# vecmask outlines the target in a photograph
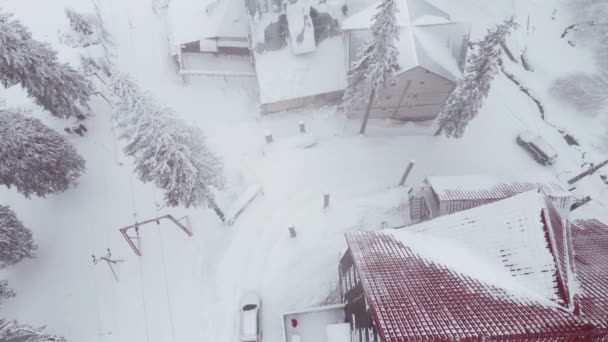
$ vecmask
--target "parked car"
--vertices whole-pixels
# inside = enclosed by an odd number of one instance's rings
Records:
[[[240,304],[241,334],[240,342],[261,342],[260,313],[261,302],[258,296],[252,293],[248,293],[242,297]]]
[[[540,136],[527,131],[520,133],[516,140],[518,144],[524,148],[537,162],[543,165],[550,165],[554,162],[557,157],[557,153],[553,147]]]

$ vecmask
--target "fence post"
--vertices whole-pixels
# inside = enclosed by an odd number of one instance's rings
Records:
[[[292,239],[296,237],[297,234],[296,233],[295,226],[289,226],[288,228],[290,235],[290,236]]]
[[[271,132],[269,131],[265,131],[265,139],[268,144],[272,143],[273,141],[273,137]]]
[[[415,161],[413,160],[411,160],[408,165],[401,178],[399,184],[399,186],[403,186],[405,183],[415,163]]]

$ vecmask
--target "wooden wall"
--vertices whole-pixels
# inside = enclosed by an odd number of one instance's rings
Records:
[[[398,75],[396,84],[382,90],[372,106],[371,116],[372,118],[401,120],[406,121],[421,121],[430,120],[436,118],[441,108],[455,87],[455,83],[418,66],[410,70],[404,72]],[[363,102],[346,113],[350,117],[362,117],[365,112],[367,103]]]
[[[261,110],[262,114],[268,114],[278,112],[291,110],[308,106],[320,106],[336,104],[340,103],[342,99],[343,91],[336,91],[327,93],[297,98],[296,98],[270,103],[261,104]]]

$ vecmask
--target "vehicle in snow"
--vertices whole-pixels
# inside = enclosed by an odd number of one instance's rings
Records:
[[[554,162],[557,157],[557,153],[553,147],[540,136],[532,133],[528,131],[525,131],[518,135],[516,140],[518,144],[524,148],[537,162],[543,165],[550,165]]]
[[[261,342],[260,316],[260,310],[261,302],[258,296],[252,293],[248,293],[242,297],[240,305],[241,330],[241,334],[240,342]]]

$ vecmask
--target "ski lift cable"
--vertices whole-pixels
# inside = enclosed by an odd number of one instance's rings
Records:
[[[140,291],[142,298],[142,306],[144,313],[144,321],[145,325],[146,341],[150,342],[150,331],[149,326],[147,309],[145,296],[144,283],[144,275],[141,257],[139,257],[138,260],[139,265],[140,287]],[[127,23],[129,26],[129,35],[130,47],[132,55],[136,57],[137,55],[137,50],[134,43],[133,34],[131,27],[131,22],[132,14],[131,7],[127,5],[127,12],[126,10],[127,18]],[[133,209],[133,214],[137,224],[137,215],[135,201],[135,196],[133,184],[133,174],[130,174],[130,185]],[[137,73],[137,70],[134,71]]]
[[[170,323],[173,342],[175,342],[175,329],[173,317],[173,312],[172,308],[170,295],[168,281],[167,270],[165,258],[163,239],[162,233],[162,229],[160,229],[160,224],[157,224],[159,233],[159,241],[161,256],[161,260],[163,267],[163,274],[165,283],[166,295],[167,302],[169,310],[169,319]]]
[[[143,273],[143,269],[141,259],[141,257],[138,257],[139,270],[140,280],[140,291],[142,299],[142,306],[144,313],[144,318],[146,337],[146,342],[150,342],[150,338],[148,320],[148,316],[144,290]]]
[[[163,274],[165,283],[166,297],[168,306],[169,318],[171,328],[172,338],[173,342],[175,342],[175,329],[173,317],[173,313],[170,295],[168,281],[166,262],[165,257],[163,240],[162,229],[160,229],[160,223],[161,222],[157,221],[157,225],[159,234],[159,243],[161,255],[161,260],[163,268]],[[155,207],[156,205],[156,191],[154,187],[152,188],[153,200]],[[157,208],[156,212],[159,212],[158,206]]]

